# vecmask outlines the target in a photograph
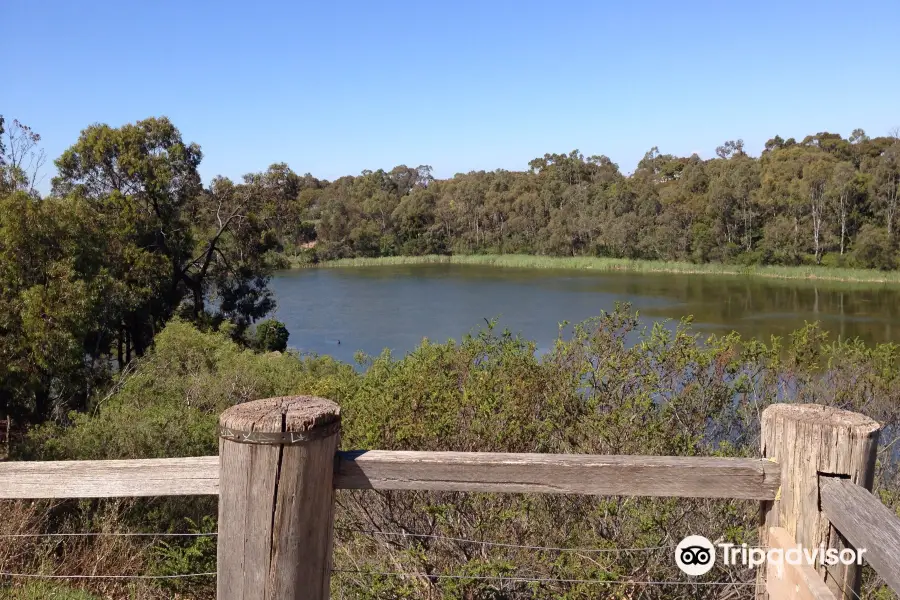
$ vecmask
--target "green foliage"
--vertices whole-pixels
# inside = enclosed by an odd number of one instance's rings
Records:
[[[216,573],[216,558],[217,540],[215,536],[180,537],[178,542],[160,542],[152,551],[151,573],[162,577],[188,573]],[[181,594],[197,595],[210,588],[210,581],[214,579],[199,578],[172,578],[162,580],[162,588]],[[217,528],[216,520],[210,516],[204,516],[199,524],[189,519],[186,533],[193,534],[215,533]]]
[[[886,229],[876,227],[866,223],[861,230],[861,234],[854,244],[852,255],[854,262],[861,267],[882,270],[893,270],[897,268],[898,260],[897,250]]]
[[[273,319],[268,319],[258,323],[255,328],[253,343],[254,348],[260,351],[267,352],[271,352],[275,351],[282,352],[286,351],[289,335],[289,333],[284,323]]]
[[[5,412],[20,422],[38,422],[64,416],[69,409],[83,410],[95,389],[108,383],[113,373],[148,351],[154,336],[176,314],[206,328],[230,319],[238,334],[275,307],[268,282],[278,241],[267,221],[269,211],[278,211],[269,179],[238,185],[216,178],[208,190],[203,189],[197,169],[201,159],[199,145],[183,143],[179,130],[166,118],[153,118],[116,128],[97,124],[83,130],[77,142],[58,158],[53,197],[41,199],[28,182],[28,155],[41,137],[14,120],[15,136],[0,172],[0,358],[0,395],[6,401]]]
[[[884,283],[900,283],[900,272],[890,272],[822,265],[786,266],[764,265],[745,265],[740,261],[734,265],[726,265],[715,263],[702,264],[682,262],[635,260],[599,257],[558,257],[523,255],[486,255],[436,255],[343,259],[320,263],[319,267],[329,268],[352,267],[365,267],[385,265],[446,264],[475,265],[513,268],[583,270],[598,272],[611,271],[625,271],[641,273],[679,273],[759,276],[778,279],[804,279],[829,280],[838,282],[879,284]],[[292,263],[294,267],[303,267],[302,264]]]
[[[401,255],[513,253],[677,261],[788,265],[821,264],[830,253],[844,254],[848,247],[866,237],[863,225],[884,227],[894,239],[900,199],[900,142],[892,138],[869,138],[860,129],[847,138],[823,131],[800,141],[773,138],[759,159],[748,156],[741,140],[726,141],[711,160],[662,154],[654,147],[627,177],[606,156],[585,156],[576,150],[566,154],[547,154],[530,162],[527,172],[474,171],[445,180],[432,180],[429,167],[366,171],[357,177],[345,176],[331,183],[316,181],[315,193],[302,194],[301,218],[315,223],[320,258],[327,260]]]
[[[345,385],[352,368],[329,359],[302,358],[292,353],[260,354],[243,348],[223,332],[202,332],[190,324],[175,319],[157,336],[155,345],[133,370],[114,384],[110,394],[96,397],[88,413],[71,413],[71,426],[49,423],[32,430],[27,446],[19,451],[25,456],[48,459],[166,457],[216,454],[218,448],[215,429],[219,413],[230,405],[260,398],[305,393],[335,397]]]

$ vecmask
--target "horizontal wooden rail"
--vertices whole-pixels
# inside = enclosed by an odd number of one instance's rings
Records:
[[[383,451],[338,452],[334,484],[337,489],[422,490],[471,492],[554,493],[602,495],[691,497],[773,500],[779,485],[779,465],[767,460],[703,457],[683,457]],[[219,458],[213,457],[99,461],[22,462],[0,462],[0,499],[118,497],[179,495],[217,495],[219,485]]]
[[[125,497],[183,495],[217,495],[219,485],[219,456],[206,457],[127,460],[6,462],[0,463],[0,499]]]
[[[342,489],[422,490],[478,492],[534,493],[753,499],[774,499],[779,486],[780,470],[777,464],[766,460],[702,457],[484,453],[380,451],[341,452],[334,486]]]
[[[896,593],[900,594],[900,518],[867,490],[846,479],[833,477],[820,476],[820,494],[822,509],[831,523],[850,544],[857,549],[866,549],[863,557],[875,570],[878,574]]]

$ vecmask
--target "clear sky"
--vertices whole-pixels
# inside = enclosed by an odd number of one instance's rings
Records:
[[[583,1],[320,2],[262,1],[0,0],[0,66],[0,114],[21,120],[43,135],[44,146],[52,160],[76,140],[80,130],[95,121],[118,125],[152,116],[168,115],[188,140],[200,143],[205,156],[200,170],[206,180],[219,173],[234,178],[284,160],[296,171],[329,179],[370,169],[431,164],[439,178],[471,170],[524,169],[533,157],[577,148],[586,154],[607,154],[628,173],[647,150],[657,145],[663,153],[712,155],[722,141],[741,137],[754,155],[775,134],[798,137],[824,130],[846,134],[858,126],[874,137],[900,124],[900,1],[793,2],[788,0],[740,2]]]

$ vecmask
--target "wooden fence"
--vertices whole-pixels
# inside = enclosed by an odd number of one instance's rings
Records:
[[[233,406],[220,416],[220,456],[170,459],[0,463],[0,498],[81,498],[178,495],[219,495],[217,593],[219,600],[319,600],[329,597],[335,489],[414,490],[723,498],[759,500],[761,504],[760,546],[770,548],[804,548],[865,549],[864,557],[892,589],[900,594],[900,519],[871,494],[880,425],[863,415],[817,405],[775,404],[762,413],[762,459],[683,457],[382,451],[339,452],[340,410],[327,399],[288,396]],[[859,597],[860,567],[786,563],[759,570],[759,597],[848,600]]]

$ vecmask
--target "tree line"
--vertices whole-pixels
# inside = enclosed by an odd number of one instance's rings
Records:
[[[566,154],[546,154],[529,162],[527,171],[476,171],[443,180],[434,179],[430,165],[370,171],[329,182],[297,175],[281,163],[252,178],[269,182],[285,205],[275,232],[283,248],[296,253],[316,238],[316,259],[459,253],[517,253],[568,256],[584,255],[677,261],[796,265],[806,263],[893,269],[897,266],[898,191],[900,187],[900,138],[895,135],[871,138],[858,129],[847,138],[826,131],[797,140],[772,137],[759,157],[748,155],[741,140],[726,142],[716,150],[716,158],[680,157],[650,149],[632,174],[626,176],[607,156],[585,156],[576,150]]]

